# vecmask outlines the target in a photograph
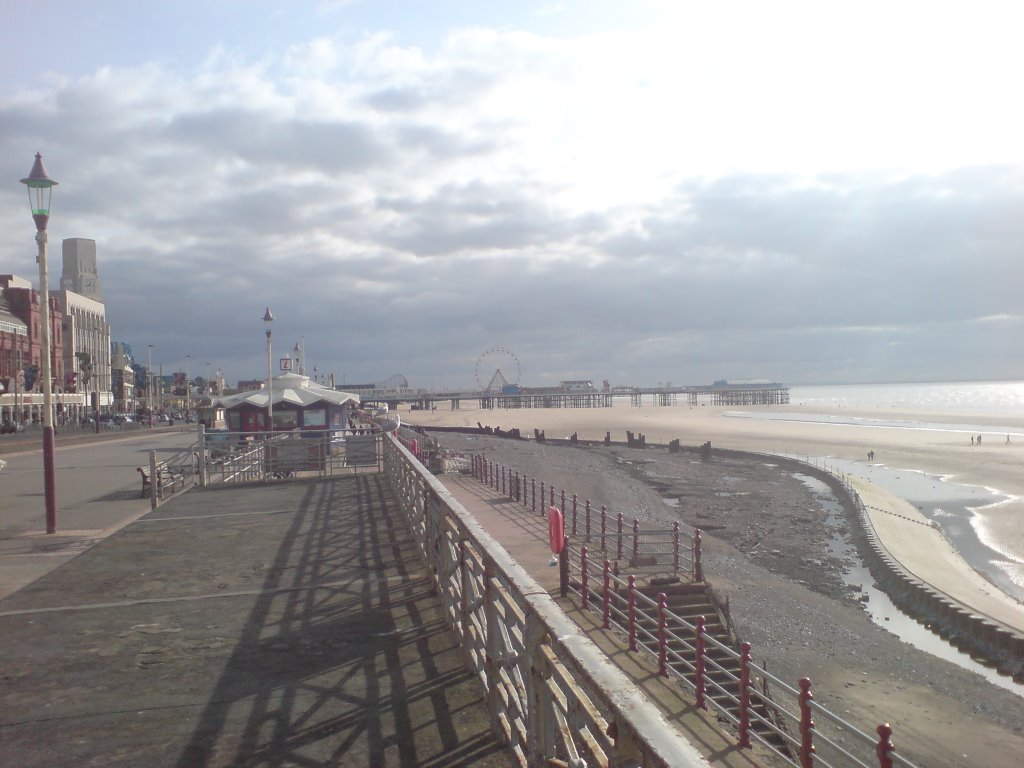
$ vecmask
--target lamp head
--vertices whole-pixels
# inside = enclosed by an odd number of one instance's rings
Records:
[[[50,209],[50,201],[53,187],[59,183],[49,177],[43,164],[41,154],[37,152],[33,166],[28,176],[20,180],[28,189],[29,199],[33,217],[38,231],[45,231],[47,227]]]

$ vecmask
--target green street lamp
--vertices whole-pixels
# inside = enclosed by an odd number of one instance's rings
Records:
[[[47,263],[47,228],[49,217],[52,188],[59,183],[49,177],[43,164],[41,154],[37,152],[30,174],[19,181],[27,186],[30,206],[37,231],[38,258],[40,282],[40,306],[43,316],[41,324],[41,367],[44,401],[43,461],[44,465],[44,487],[47,534],[56,533],[56,501],[52,388],[50,314]]]

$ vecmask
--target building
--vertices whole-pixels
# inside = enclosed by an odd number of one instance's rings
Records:
[[[46,314],[40,305],[40,293],[32,288],[30,281],[13,275],[0,275],[0,406],[0,420],[8,420],[20,423],[42,421],[43,406],[42,383],[40,379],[42,364],[41,322]],[[65,395],[66,390],[73,389],[73,382],[66,381],[63,360],[63,339],[61,307],[51,294],[49,312],[51,343],[51,370],[53,378],[55,398],[55,411],[58,422],[77,409],[80,404],[75,397]]]
[[[110,327],[105,318],[105,308],[104,303],[69,290],[61,290],[55,294],[64,316],[63,325],[65,343],[63,349],[63,366],[66,371],[77,374],[77,390],[83,393],[97,393],[99,408],[108,410],[113,403],[111,373],[111,334]]]
[[[131,347],[121,342],[111,342],[111,387],[114,411],[122,413],[134,413],[136,409],[135,394],[135,373],[133,367],[134,360]]]
[[[273,378],[273,431],[292,431],[340,430],[347,428],[349,417],[359,406],[360,398],[352,393],[339,391],[311,382],[310,377],[290,372]],[[213,405],[224,410],[229,430],[243,432],[266,432],[269,394],[264,385],[257,389],[219,398]]]
[[[72,292],[103,304],[98,273],[96,244],[95,240],[80,238],[66,238],[62,244],[63,269],[60,281],[60,289]]]

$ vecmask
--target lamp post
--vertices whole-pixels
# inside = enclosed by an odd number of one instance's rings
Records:
[[[186,394],[185,417],[186,424],[190,423],[190,392],[191,388],[190,373],[190,365],[191,355],[186,355]]]
[[[272,348],[271,344],[272,330],[271,328],[274,318],[268,306],[263,319],[266,324],[267,361],[268,381],[268,420],[267,429],[271,434],[273,430],[273,389]]]
[[[40,281],[40,305],[43,316],[41,324],[41,365],[43,381],[44,409],[43,455],[44,465],[44,490],[47,534],[56,533],[56,498],[54,456],[54,440],[52,394],[50,318],[47,263],[47,229],[52,188],[59,183],[49,178],[43,165],[41,154],[37,152],[30,174],[19,181],[27,186],[31,211],[37,230],[38,258]]]
[[[148,350],[147,373],[147,399],[148,421],[148,425],[151,429],[153,425],[153,395],[152,391],[154,381],[152,371],[152,358],[153,344],[148,344]]]

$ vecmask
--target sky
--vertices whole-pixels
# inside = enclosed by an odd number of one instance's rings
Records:
[[[37,281],[36,244],[22,179],[40,151],[55,188],[49,230],[51,288],[59,283],[62,238],[96,239],[102,291],[113,339],[130,344],[143,364],[152,343],[154,368],[204,375],[207,363],[233,381],[267,376],[264,310],[272,308],[274,361],[302,345],[307,373],[334,374],[336,384],[380,382],[401,373],[415,389],[467,388],[497,371],[527,387],[578,379],[648,386],[756,378],[791,384],[1024,379],[1024,47],[1018,42],[1024,7],[1012,2],[761,2],[470,0],[178,0],[173,3],[39,0],[0,4],[0,179],[0,270]]]

